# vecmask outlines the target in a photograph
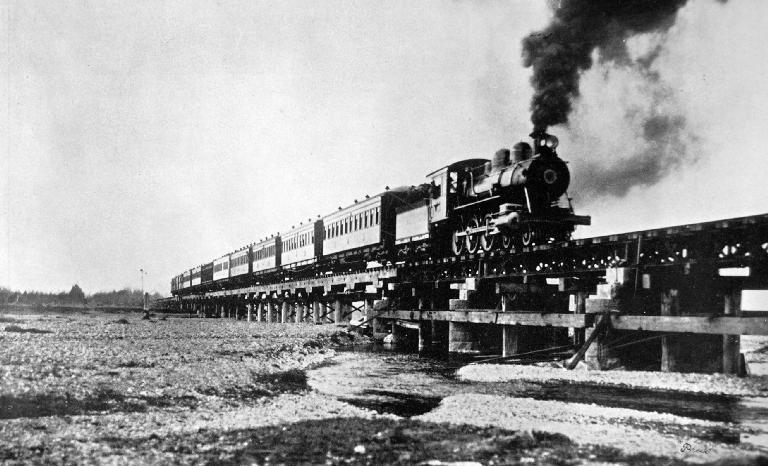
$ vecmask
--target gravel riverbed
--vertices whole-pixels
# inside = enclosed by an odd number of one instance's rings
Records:
[[[480,367],[460,371],[461,378],[429,371],[431,363],[413,356],[393,357],[337,353],[333,348],[365,341],[334,326],[264,324],[222,319],[153,318],[145,321],[137,315],[70,313],[0,314],[0,462],[7,464],[444,464],[472,460],[484,464],[671,464],[714,461],[756,464],[761,450],[752,443],[738,441],[751,433],[731,422],[625,408],[509,395],[505,382],[470,382],[466,371],[478,376]],[[393,396],[406,409],[396,412],[364,401],[370,394]],[[533,369],[520,377],[547,377]],[[756,393],[739,385],[732,393]],[[511,374],[488,366],[486,372]]]

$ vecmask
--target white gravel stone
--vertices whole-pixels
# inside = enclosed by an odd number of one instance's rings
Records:
[[[662,390],[690,392],[706,394],[718,394],[752,396],[768,396],[768,377],[762,376],[743,378],[722,374],[669,373],[638,371],[595,371],[591,370],[571,371],[562,368],[493,364],[477,364],[463,367],[456,373],[460,380],[483,382],[502,382],[514,380],[523,380],[541,382],[564,382],[592,383],[601,385],[644,388]]]

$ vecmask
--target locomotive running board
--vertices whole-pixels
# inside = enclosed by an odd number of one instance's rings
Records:
[[[467,204],[462,205],[454,208],[454,211],[477,205],[482,203],[501,198],[499,197],[501,196],[497,195],[496,196],[492,196],[488,198],[477,201]]]

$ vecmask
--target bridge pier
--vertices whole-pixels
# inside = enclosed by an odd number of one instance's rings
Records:
[[[342,323],[343,307],[342,301],[341,299],[337,297],[334,303],[334,320],[335,324],[339,325]]]
[[[300,324],[304,319],[304,305],[305,304],[300,301],[296,303],[296,318],[295,323]]]
[[[728,374],[738,374],[742,373],[740,366],[741,355],[740,350],[740,335],[723,335],[723,373]],[[728,316],[737,316],[741,314],[741,290],[737,290],[729,289],[724,296],[724,314]]]
[[[449,322],[449,332],[448,351],[452,353],[480,353],[480,344],[473,331],[471,323],[459,322]]]
[[[673,335],[661,336],[661,372],[673,372],[678,370],[678,359],[680,351],[680,341],[679,337]],[[680,312],[678,294],[678,290],[671,289],[662,293],[662,301],[660,314],[663,316],[679,315]]]
[[[404,345],[407,341],[407,334],[405,328],[397,324],[397,320],[391,320],[391,336],[392,334],[391,343],[393,345]]]
[[[430,350],[432,347],[432,335],[433,331],[432,326],[432,322],[427,320],[423,320],[419,322],[418,337],[418,351],[420,352]]]
[[[521,331],[520,326],[504,325],[502,328],[502,357],[506,357],[514,355],[519,352],[519,342]]]
[[[575,314],[585,314],[586,301],[588,293],[583,291],[579,291],[574,295],[574,304],[575,302],[574,311]],[[579,348],[584,344],[585,338],[585,332],[583,328],[573,328],[573,344],[575,348]]]

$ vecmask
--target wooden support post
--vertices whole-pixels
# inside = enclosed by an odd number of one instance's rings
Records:
[[[303,319],[304,308],[304,304],[301,302],[297,302],[295,305],[295,323],[301,323]]]
[[[373,336],[377,333],[379,324],[379,319],[375,318],[376,313],[374,309],[374,303],[373,299],[365,298],[365,308],[366,320],[369,320]]]
[[[289,304],[286,300],[282,302],[281,313],[281,323],[283,323],[284,324],[288,322]]]
[[[568,370],[574,369],[580,360],[584,357],[592,343],[599,337],[609,320],[608,316],[601,316],[587,338],[584,344],[571,359],[569,359],[565,366]]]
[[[661,371],[666,372],[672,372],[678,370],[679,344],[679,339],[673,335],[661,337],[662,354],[661,357]],[[662,293],[661,316],[670,316],[679,314],[679,308],[678,293],[676,289],[671,289],[666,292]]]
[[[267,310],[266,321],[266,322],[271,323],[274,321],[274,314],[275,306],[276,306],[272,301],[268,301],[266,305]]]
[[[312,311],[312,315],[313,321],[315,325],[321,324],[322,322],[320,318],[321,310],[321,305],[320,301],[316,298],[312,304],[313,307]]]
[[[418,337],[418,351],[422,351],[426,350],[430,348],[432,343],[432,322],[427,320],[422,320],[419,322]]]
[[[519,353],[519,342],[521,330],[521,326],[503,325],[502,328],[502,357],[507,357]]]
[[[264,301],[259,300],[257,303],[257,312],[256,321],[260,323],[263,319],[264,309]]]
[[[247,305],[246,303],[247,313],[247,320],[248,322],[252,322],[253,318],[253,305],[252,303],[248,303]]]
[[[740,335],[723,335],[723,373],[728,374],[739,374],[740,360]],[[737,289],[728,292],[724,298],[724,314],[730,316],[737,316],[741,314],[741,290]]]
[[[334,321],[337,325],[342,323],[342,315],[343,310],[342,307],[343,305],[341,300],[337,298],[335,301],[335,308]]]
[[[220,311],[220,318],[225,318],[225,305],[223,304],[221,304]]]
[[[406,343],[406,332],[404,328],[398,325],[397,326],[397,321],[393,319],[391,322],[391,331],[392,337],[391,344],[396,345],[401,345]]]
[[[575,293],[575,314],[585,314],[586,305],[586,301],[588,294],[587,292],[580,292]],[[585,332],[583,328],[573,328],[574,335],[574,339],[573,341],[574,347],[581,347],[585,340]]]

